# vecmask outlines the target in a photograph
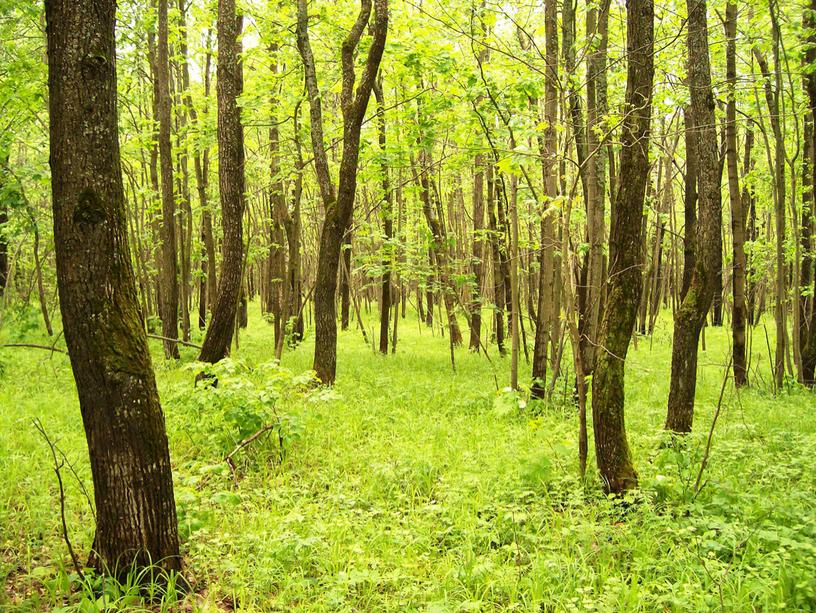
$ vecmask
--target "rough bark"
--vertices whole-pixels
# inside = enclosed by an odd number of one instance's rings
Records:
[[[597,463],[606,490],[615,494],[637,486],[637,475],[634,469],[626,436],[624,417],[624,365],[635,322],[642,287],[640,233],[645,193],[649,170],[649,139],[654,70],[654,7],[651,0],[630,0],[627,4],[627,65],[626,113],[622,127],[622,144],[619,187],[613,204],[610,237],[609,273],[607,283],[607,303],[600,330],[601,347],[598,351],[592,383],[592,409]]]
[[[695,265],[688,290],[675,316],[672,352],[672,364],[666,428],[679,433],[691,432],[696,384],[699,337],[716,290],[716,278],[721,272],[721,210],[720,169],[715,117],[715,103],[711,85],[706,6],[706,0],[687,0],[688,12],[688,67],[692,114],[694,118],[698,167],[699,211],[695,249]]]
[[[546,62],[545,85],[544,117],[546,128],[539,138],[544,199],[539,231],[540,237],[537,318],[533,353],[531,394],[535,398],[543,398],[546,393],[546,383],[548,360],[548,349],[551,342],[553,321],[557,316],[554,307],[554,252],[555,246],[554,225],[550,208],[553,200],[557,197],[556,160],[558,144],[558,135],[556,130],[558,101],[558,71],[557,4],[556,0],[546,0],[544,8],[545,16],[545,58]]]
[[[325,212],[320,238],[314,294],[315,314],[315,350],[313,367],[319,380],[328,385],[334,382],[336,375],[336,354],[337,332],[335,298],[341,245],[352,216],[356,191],[361,127],[384,49],[388,23],[388,0],[373,0],[374,18],[371,41],[362,75],[355,91],[355,56],[358,45],[372,13],[372,0],[361,0],[361,8],[357,18],[342,44],[341,56],[342,72],[341,103],[343,122],[343,146],[337,190],[330,176],[324,140],[321,97],[308,31],[307,0],[298,0],[297,45],[304,67],[305,82],[310,104],[311,134],[318,185]]]
[[[160,164],[162,216],[160,225],[161,247],[161,267],[159,271],[160,291],[160,313],[162,321],[162,335],[168,339],[177,339],[178,333],[179,293],[176,238],[175,199],[173,185],[173,166],[171,136],[171,103],[169,83],[168,0],[158,0],[158,23],[157,66],[156,73],[157,81],[159,137],[158,144]],[[165,357],[179,359],[178,345],[174,340],[164,340]]]
[[[219,0],[217,32],[218,45],[217,80],[219,167],[219,179],[223,235],[223,257],[216,301],[213,308],[211,321],[205,337],[199,357],[199,361],[214,363],[226,357],[229,353],[235,327],[238,304],[241,295],[244,258],[243,232],[244,194],[245,186],[244,165],[243,129],[237,100],[243,89],[242,65],[239,58],[241,50],[240,37],[243,19],[236,13],[236,0]]]
[[[726,148],[729,195],[731,211],[732,243],[732,296],[733,300],[732,323],[733,370],[735,385],[739,387],[747,385],[746,334],[747,308],[745,291],[746,283],[746,268],[745,241],[746,223],[742,196],[739,185],[736,116],[736,53],[737,7],[735,0],[729,0],[726,6],[725,20],[727,101],[726,112]]]
[[[170,460],[164,423],[138,301],[127,238],[125,206],[117,130],[117,102],[114,30],[116,4],[114,0],[47,0],[46,9],[49,76],[50,155],[57,275],[64,331],[77,388],[90,457],[97,521],[91,565],[123,576],[134,563],[138,569],[152,564],[173,571],[181,567]]]

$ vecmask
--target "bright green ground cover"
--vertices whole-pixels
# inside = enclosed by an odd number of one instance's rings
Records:
[[[756,332],[753,359],[765,377],[761,388],[736,394],[729,383],[701,493],[694,499],[693,487],[727,362],[728,330],[709,330],[700,368],[695,432],[683,451],[666,445],[661,433],[668,390],[670,327],[667,314],[652,341],[642,338],[627,365],[627,426],[643,490],[636,503],[623,509],[603,497],[593,471],[585,484],[577,475],[576,414],[563,400],[563,384],[552,407],[522,403],[506,392],[496,392],[491,365],[482,357],[458,350],[453,374],[446,341],[419,327],[411,313],[401,326],[398,354],[384,358],[372,352],[354,329],[340,335],[338,383],[333,391],[307,391],[300,374],[310,368],[310,342],[284,354],[283,369],[262,365],[272,359],[271,327],[255,315],[230,366],[221,370],[219,390],[192,390],[195,371],[156,359],[157,375],[168,424],[186,566],[197,591],[182,603],[167,600],[164,609],[321,610],[399,611],[531,610],[814,610],[816,602],[816,396],[791,386],[774,398],[768,390],[767,353],[762,327]],[[59,608],[138,610],[134,594],[110,587],[95,602],[90,587],[67,589],[73,572],[61,537],[57,485],[47,447],[31,423],[38,417],[86,482],[90,484],[82,426],[67,358],[36,350],[0,349],[0,580],[0,609],[35,610]],[[67,519],[73,542],[84,558],[91,544],[93,518],[74,478],[63,469],[67,490]],[[272,403],[281,427],[237,456],[238,487],[222,459],[240,436],[272,418]],[[43,341],[35,330],[0,337],[0,341]],[[507,381],[508,362],[492,352],[500,385]],[[183,349],[183,361],[188,365],[196,351]]]

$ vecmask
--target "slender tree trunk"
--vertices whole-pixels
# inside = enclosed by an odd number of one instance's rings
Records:
[[[373,89],[377,101],[378,139],[382,161],[380,167],[382,194],[382,210],[384,238],[383,274],[381,279],[380,326],[379,351],[384,355],[388,355],[389,319],[391,307],[391,272],[395,262],[393,244],[393,193],[390,185],[387,152],[385,108],[384,95],[382,85],[382,77],[381,73]]]
[[[470,313],[470,332],[469,349],[476,352],[480,352],[482,298],[481,293],[483,278],[482,268],[483,254],[484,194],[484,154],[477,154],[474,160],[474,179],[472,199],[473,221],[472,258],[471,271],[474,277],[474,284],[471,292]]]
[[[65,337],[72,364],[89,451],[97,520],[91,565],[121,577],[134,565],[140,569],[153,564],[171,571],[181,568],[171,469],[165,426],[138,302],[126,231],[126,216],[117,129],[117,102],[114,28],[116,4],[113,0],[50,0],[46,1],[52,189],[57,273]],[[141,576],[149,580],[152,572]]]
[[[162,210],[161,233],[161,266],[160,270],[162,335],[168,340],[164,340],[165,357],[179,359],[178,345],[175,341],[178,335],[179,290],[177,266],[176,239],[175,200],[173,186],[173,169],[171,137],[171,102],[169,85],[168,0],[158,0],[158,32],[157,61],[159,138],[158,143],[160,161]]]
[[[721,273],[721,213],[720,168],[709,57],[706,0],[688,0],[688,65],[692,112],[695,126],[700,214],[696,233],[695,264],[689,288],[675,317],[672,352],[672,364],[666,428],[679,433],[691,432],[697,371],[697,358],[700,334],[717,288],[716,276]]]
[[[8,204],[6,198],[0,198],[0,298],[4,297],[5,292],[8,282],[9,265],[8,252],[8,238],[6,234],[6,226],[8,223]],[[0,192],[4,191],[9,180],[9,172],[8,168],[9,158],[9,152],[6,143],[0,143],[0,180]]]
[[[243,90],[240,35],[242,27],[242,18],[236,13],[236,0],[219,0],[217,32],[218,43],[217,80],[219,167],[219,180],[222,215],[223,241],[223,259],[216,300],[213,309],[211,322],[206,334],[198,361],[215,363],[228,356],[235,328],[237,310],[242,288],[244,256],[243,231],[244,200],[245,196],[243,127],[237,101]]]
[[[597,463],[607,492],[618,493],[637,486],[637,475],[633,467],[625,430],[624,415],[624,365],[635,321],[642,287],[640,232],[649,163],[648,155],[654,68],[654,7],[651,0],[630,0],[627,4],[627,69],[626,112],[622,128],[622,144],[619,187],[613,204],[610,237],[609,273],[607,283],[607,302],[600,330],[601,348],[597,354],[592,384],[592,409]]]
[[[733,276],[732,281],[732,294],[733,300],[732,323],[733,369],[735,385],[739,387],[747,385],[746,334],[747,307],[745,294],[746,276],[745,235],[745,212],[743,208],[743,200],[739,185],[736,116],[736,55],[737,5],[735,0],[728,0],[726,7],[725,29],[726,39],[726,79],[728,84],[726,115],[726,148],[729,195],[731,211]]]
[[[798,301],[800,328],[799,340],[802,367],[800,374],[800,381],[811,388],[816,384],[816,297],[816,271],[813,238],[816,227],[816,162],[816,74],[811,70],[806,72],[804,78],[808,104],[805,137],[805,149],[804,162],[805,176],[803,180],[805,198],[802,207],[801,230],[801,241],[802,261],[800,274],[801,282],[801,294]],[[804,18],[808,41],[805,53],[805,64],[811,67],[816,63],[816,0],[810,0]]]
[[[373,0],[374,20],[372,28],[372,41],[365,60],[365,67],[355,90],[355,52],[372,13],[372,0],[361,0],[361,10],[343,42],[341,54],[342,74],[341,102],[343,121],[343,148],[338,185],[336,191],[330,176],[324,141],[321,96],[317,81],[316,68],[308,33],[307,0],[298,0],[297,45],[304,67],[305,84],[309,95],[312,143],[318,184],[325,211],[325,217],[321,231],[314,293],[315,315],[315,350],[313,367],[320,381],[328,385],[334,382],[336,375],[336,350],[337,336],[335,296],[342,241],[351,221],[356,191],[361,127],[384,49],[388,23],[388,0]]]
[[[548,358],[548,349],[552,339],[552,327],[557,315],[554,308],[554,254],[555,244],[553,215],[550,209],[551,204],[557,196],[556,159],[558,144],[558,135],[556,130],[558,102],[558,50],[557,27],[558,13],[556,0],[545,0],[545,58],[546,62],[544,115],[545,129],[539,140],[539,147],[542,159],[541,166],[544,189],[544,209],[541,213],[537,318],[533,353],[531,394],[535,398],[543,398],[546,394],[546,385]]]

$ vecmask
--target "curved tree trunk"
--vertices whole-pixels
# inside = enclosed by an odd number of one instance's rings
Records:
[[[666,428],[679,433],[690,432],[692,425],[696,383],[699,337],[717,287],[716,276],[721,274],[721,214],[720,169],[715,117],[715,104],[711,85],[706,6],[706,0],[687,0],[689,16],[688,20],[689,82],[692,112],[694,118],[698,166],[699,212],[695,249],[695,263],[689,288],[675,317],[672,352],[672,364]]]
[[[239,40],[242,26],[242,18],[236,14],[236,0],[218,0],[218,42],[217,83],[219,163],[219,181],[222,212],[223,244],[223,260],[218,286],[218,294],[213,309],[211,322],[206,334],[198,361],[215,363],[226,357],[229,353],[235,327],[237,310],[242,288],[243,253],[244,167],[243,131],[237,100],[243,89],[242,65],[239,59],[241,48]]]
[[[625,361],[637,314],[642,286],[641,224],[646,186],[649,174],[649,139],[654,69],[654,8],[652,0],[630,0],[627,4],[627,70],[626,113],[622,128],[622,144],[619,187],[613,204],[610,237],[609,273],[607,281],[607,301],[600,329],[601,347],[597,353],[592,385],[592,409],[597,463],[607,492],[618,493],[637,486],[637,475],[633,466],[626,435],[624,417],[624,373]]]
[[[153,564],[171,571],[181,567],[170,460],[164,421],[138,303],[126,231],[126,216],[117,131],[117,104],[114,29],[116,2],[112,0],[50,0],[46,1],[52,187],[57,274],[65,337],[74,373],[89,450],[97,519],[91,564],[100,571],[104,569],[122,577],[134,564],[139,569]]]

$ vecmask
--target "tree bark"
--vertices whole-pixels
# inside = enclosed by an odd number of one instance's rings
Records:
[[[745,242],[746,222],[742,196],[739,185],[736,116],[736,57],[737,5],[735,0],[728,0],[725,15],[727,99],[726,114],[726,148],[729,195],[731,211],[733,273],[732,278],[732,296],[733,300],[732,323],[733,370],[735,385],[741,387],[747,385],[746,334],[747,308],[745,291],[746,281],[746,267]]]
[[[385,105],[381,73],[373,88],[377,103],[378,137],[381,159],[380,169],[382,193],[382,213],[384,238],[383,273],[381,278],[380,325],[379,351],[384,355],[388,355],[388,343],[390,330],[389,321],[391,306],[391,271],[394,266],[393,229],[393,194],[390,184],[387,151]]]
[[[649,173],[649,139],[654,70],[654,8],[652,0],[630,0],[627,4],[627,79],[625,115],[622,127],[622,144],[619,187],[613,204],[610,237],[609,273],[607,283],[607,300],[600,331],[601,347],[597,353],[592,385],[592,409],[597,463],[606,491],[619,493],[637,486],[637,475],[634,469],[626,436],[624,417],[624,365],[635,321],[642,287],[641,224],[646,186]]]
[[[558,110],[558,50],[557,27],[558,12],[556,0],[545,0],[545,57],[546,61],[544,115],[545,129],[539,138],[539,148],[542,160],[541,167],[544,190],[539,232],[540,236],[537,318],[533,353],[531,394],[535,398],[543,398],[546,394],[546,383],[548,360],[548,349],[551,342],[553,322],[557,317],[554,306],[554,254],[555,244],[553,216],[550,208],[558,190],[556,173],[557,169],[556,159],[558,144],[558,136],[556,128]]]
[[[243,134],[240,112],[237,101],[243,90],[242,65],[240,61],[242,18],[236,13],[236,0],[219,0],[218,9],[217,37],[218,41],[217,84],[219,162],[219,180],[222,215],[223,241],[223,258],[216,302],[198,361],[216,363],[229,355],[236,322],[236,315],[242,287],[242,274],[244,261],[243,224],[245,188]]]
[[[698,167],[699,209],[695,249],[695,265],[688,290],[679,309],[675,315],[672,352],[672,364],[666,428],[675,432],[684,433],[691,432],[696,384],[699,337],[717,287],[716,278],[721,272],[721,210],[720,169],[715,117],[715,104],[711,85],[706,6],[706,0],[687,0],[688,12],[688,66],[692,113],[694,119]]]
[[[315,350],[313,367],[319,380],[327,385],[333,384],[336,376],[336,354],[337,332],[335,300],[341,245],[352,216],[356,191],[361,127],[384,49],[388,23],[388,0],[373,0],[374,16],[372,41],[365,62],[365,66],[355,92],[355,53],[372,11],[372,0],[361,0],[361,11],[342,45],[341,55],[342,73],[341,103],[343,120],[343,148],[338,185],[336,191],[330,176],[324,141],[321,98],[308,31],[307,0],[298,0],[297,44],[304,66],[304,75],[310,103],[311,133],[316,173],[325,215],[321,231],[314,293],[315,315]]]
[[[160,162],[162,217],[160,228],[161,244],[161,267],[159,272],[161,305],[162,335],[169,339],[177,339],[178,335],[179,291],[177,261],[175,202],[173,183],[173,169],[171,135],[171,103],[169,83],[168,4],[168,0],[158,0],[158,37],[157,52],[158,112],[159,134],[158,146]],[[175,359],[179,358],[178,344],[173,340],[165,340],[164,345],[165,357]]]
[[[97,521],[91,566],[122,577],[134,566],[139,569],[154,565],[176,572],[181,567],[170,460],[164,421],[139,307],[126,230],[126,216],[117,129],[117,102],[114,28],[116,4],[114,0],[50,0],[46,1],[52,190],[57,274],[64,331],[77,388],[90,456]]]

